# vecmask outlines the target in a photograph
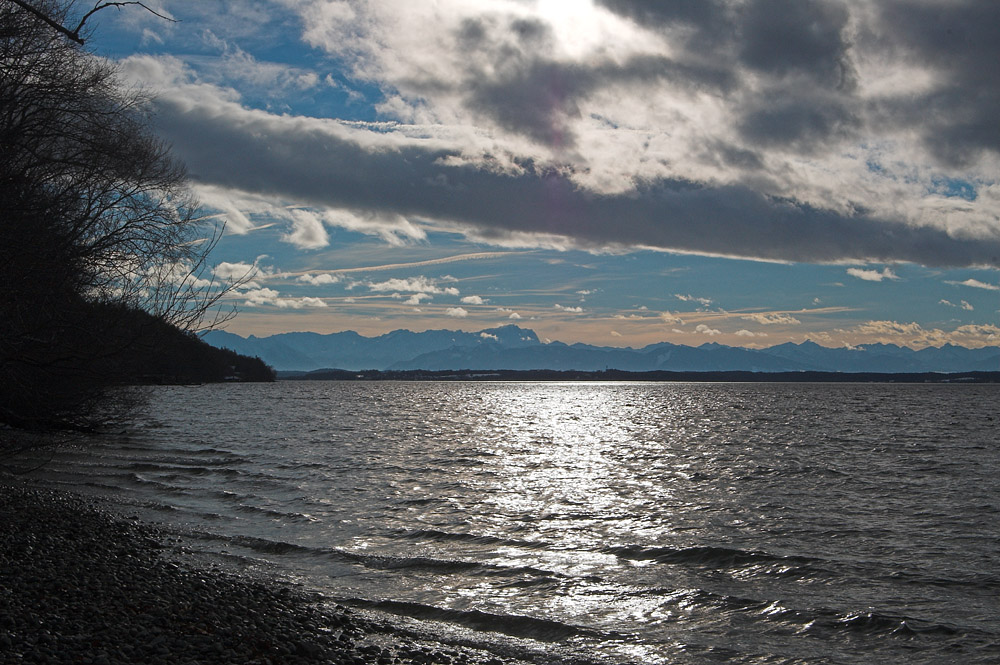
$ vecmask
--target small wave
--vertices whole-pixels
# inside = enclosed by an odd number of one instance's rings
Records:
[[[906,616],[884,613],[873,610],[845,613],[827,609],[798,609],[786,607],[778,601],[761,600],[717,593],[703,589],[668,589],[660,588],[644,590],[634,595],[645,595],[654,594],[664,596],[669,604],[687,608],[695,607],[726,612],[751,613],[767,621],[800,626],[799,634],[820,633],[839,633],[844,632],[886,637],[951,636],[965,635],[969,632],[949,623],[929,621]]]
[[[402,570],[406,569],[427,570],[442,573],[462,573],[474,575],[513,577],[528,576],[547,579],[554,579],[562,576],[557,573],[528,566],[506,566],[482,562],[451,559],[440,559],[422,556],[403,557],[355,552],[338,549],[331,549],[326,551],[341,559],[370,568],[386,570]]]
[[[543,619],[521,615],[507,615],[490,613],[479,610],[460,610],[441,608],[414,602],[387,600],[375,601],[359,599],[351,599],[344,602],[356,607],[382,611],[418,619],[447,622],[482,631],[497,632],[514,637],[525,638],[548,642],[556,642],[579,636],[602,637],[609,638],[614,637],[594,630],[549,619]]]
[[[206,540],[217,540],[246,548],[264,554],[284,555],[289,554],[299,554],[314,555],[322,553],[322,550],[283,541],[279,541],[244,535],[228,536],[212,534],[205,532],[196,532],[191,534]]]
[[[717,593],[703,589],[695,588],[680,589],[666,588],[646,588],[629,594],[630,596],[663,596],[668,604],[684,607],[698,607],[716,610],[759,611],[768,607],[770,602]]]
[[[446,499],[435,497],[428,497],[426,498],[400,500],[401,505],[414,506],[420,506],[431,505],[441,503],[446,503]]]
[[[834,619],[819,622],[822,627],[874,635],[889,635],[899,637],[914,637],[920,635],[954,636],[963,634],[963,630],[956,626],[945,623],[936,623],[904,616],[885,614],[870,610],[871,611],[857,612],[839,616]]]
[[[255,551],[265,555],[320,557],[363,566],[371,569],[397,571],[407,570],[436,572],[441,574],[460,573],[469,575],[520,578],[530,578],[543,581],[552,581],[565,576],[556,573],[528,566],[505,566],[481,562],[435,558],[422,556],[404,557],[356,552],[335,548],[317,548],[283,541],[243,535],[228,535],[196,530],[184,530],[180,535],[201,540],[214,541]]]
[[[604,548],[600,552],[614,555],[624,559],[638,561],[653,561],[659,563],[682,564],[691,564],[714,568],[725,568],[764,563],[799,564],[809,564],[818,563],[819,559],[797,556],[773,555],[765,552],[710,546],[696,546],[683,548],[661,547],[651,547],[631,545]]]
[[[155,488],[159,492],[170,494],[185,495],[189,494],[189,490],[186,488],[166,483],[146,477],[136,473],[132,473],[121,476],[130,482],[137,485]]]
[[[315,521],[314,518],[302,513],[278,510],[270,508],[261,507],[248,504],[240,504],[236,506],[235,511],[260,515],[274,519],[293,521]]]
[[[1000,589],[1000,577],[987,574],[972,574],[961,577],[944,577],[927,575],[922,573],[903,571],[895,571],[885,576],[894,583],[902,582],[906,584],[925,585],[948,588],[953,587],[967,587],[978,590]]]
[[[194,465],[181,462],[168,461],[156,462],[145,461],[122,465],[122,468],[135,472],[144,472],[167,473],[174,477],[185,475],[193,476],[218,475],[229,477],[237,477],[243,475],[242,471],[229,466],[229,461],[221,462],[217,465]]]
[[[404,539],[432,542],[461,542],[485,545],[500,546],[507,546],[534,550],[551,549],[548,543],[498,537],[494,536],[445,531],[430,529],[421,529],[419,530],[401,530],[397,532],[397,536]]]

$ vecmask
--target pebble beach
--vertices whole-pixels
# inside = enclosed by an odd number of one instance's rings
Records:
[[[25,485],[0,477],[0,664],[29,663],[65,663],[101,665],[147,663],[159,665],[212,664],[403,664],[512,665],[529,661],[440,641],[415,634],[282,582],[262,580],[229,571],[180,563],[174,547],[157,527],[108,510],[97,499]],[[529,662],[553,662],[543,656]]]

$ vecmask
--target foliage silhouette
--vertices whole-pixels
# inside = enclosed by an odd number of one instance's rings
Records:
[[[136,382],[145,372],[156,377],[198,375],[175,365],[183,359],[212,366],[219,362],[196,350],[192,334],[219,325],[235,312],[219,308],[226,294],[251,276],[222,283],[213,278],[207,259],[222,230],[200,216],[183,167],[170,156],[167,146],[150,131],[146,97],[120,82],[113,64],[82,49],[84,20],[79,23],[75,42],[51,25],[65,25],[72,3],[41,0],[34,2],[0,2],[0,306],[0,423],[26,429],[92,429],[107,417],[111,388]],[[147,370],[157,357],[173,369]],[[191,342],[185,347],[169,329]]]

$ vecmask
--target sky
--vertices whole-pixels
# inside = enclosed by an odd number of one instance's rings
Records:
[[[542,339],[636,348],[655,342],[763,347],[809,340],[834,348],[882,341],[914,347],[1000,345],[1000,2],[982,0],[146,0],[165,20],[135,6],[94,14],[89,49],[119,63],[123,79],[151,93],[151,123],[185,165],[205,212],[226,227],[212,258],[219,279],[255,275],[228,298],[240,311],[226,328],[240,335],[353,330],[371,336],[402,328],[479,330],[512,324],[535,330]]]

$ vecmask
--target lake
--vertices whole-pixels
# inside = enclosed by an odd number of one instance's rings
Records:
[[[153,388],[148,406],[125,433],[58,453],[36,476],[66,488],[102,493],[147,519],[163,523],[202,557],[302,583],[338,603],[436,622],[467,639],[622,663],[994,663],[1000,661],[1000,451],[996,413],[1000,387],[992,385],[551,383],[280,382]]]

